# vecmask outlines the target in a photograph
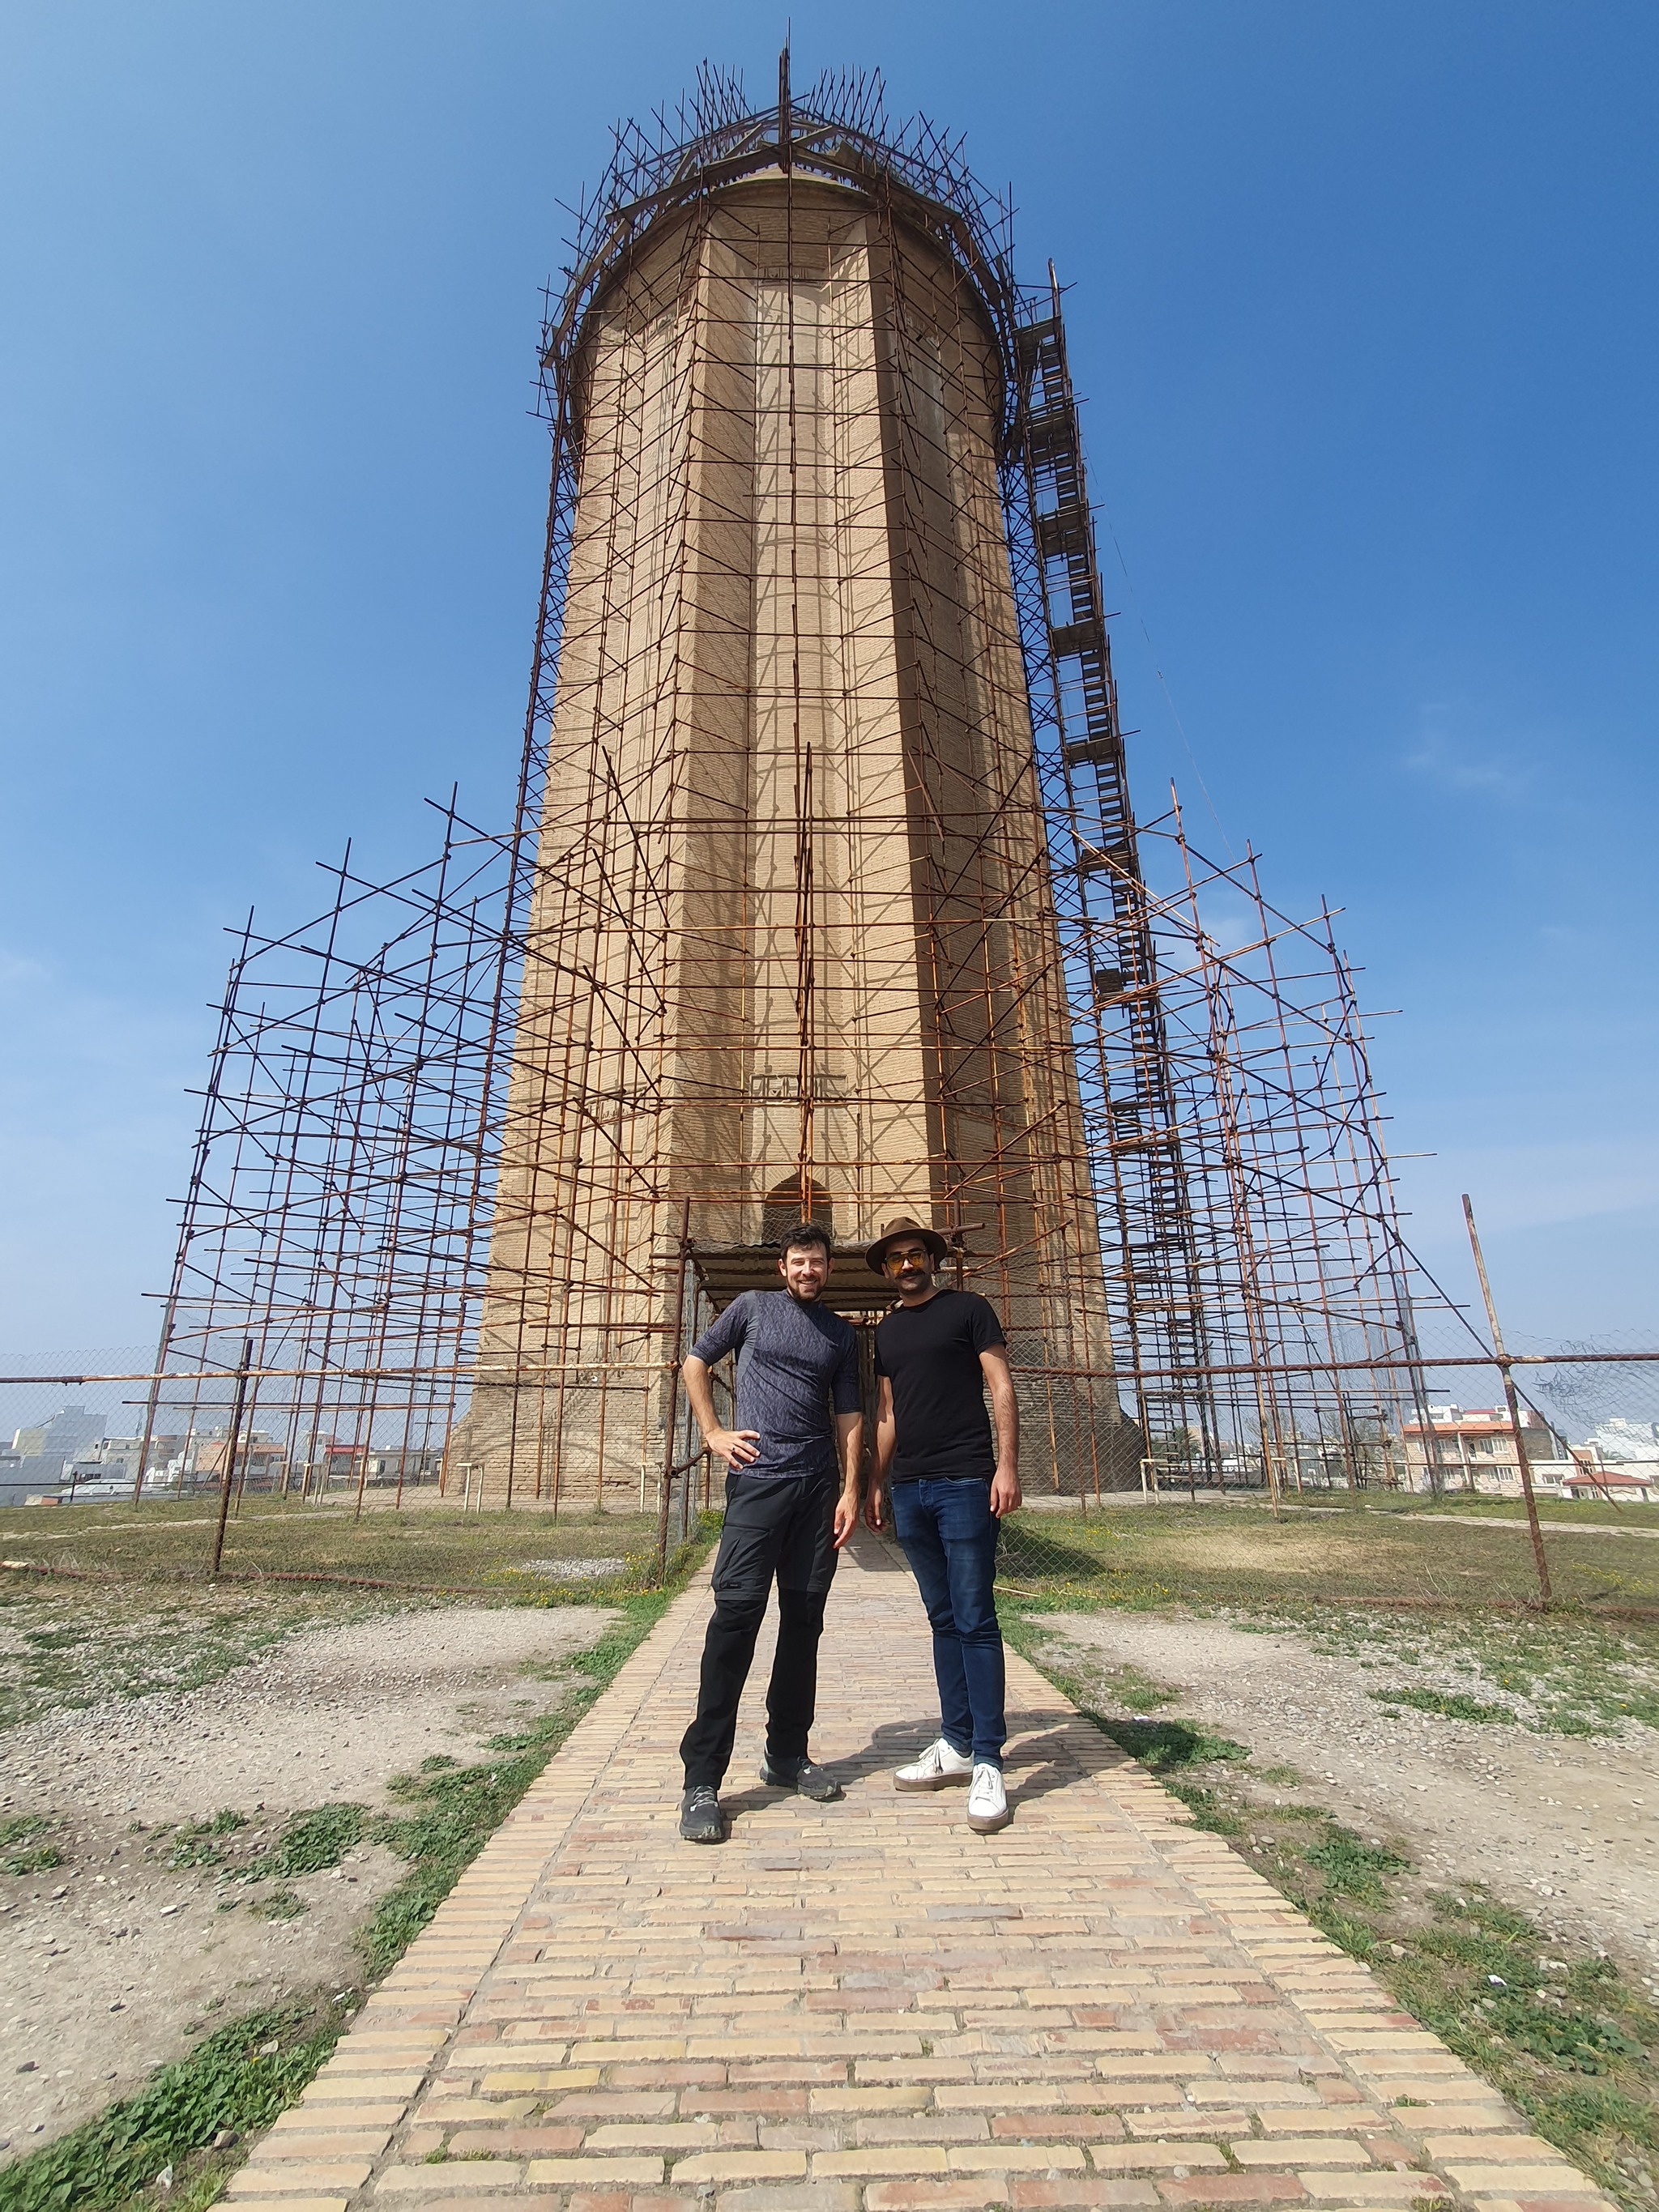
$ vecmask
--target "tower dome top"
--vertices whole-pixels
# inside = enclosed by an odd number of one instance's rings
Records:
[[[631,121],[614,126],[612,156],[597,186],[579,204],[564,289],[551,306],[543,334],[542,367],[553,411],[569,398],[568,380],[584,317],[606,280],[635,252],[653,227],[728,187],[762,174],[801,175],[854,192],[929,238],[966,281],[986,313],[1002,359],[1006,435],[1012,433],[1018,390],[1016,330],[1024,319],[1022,294],[1012,275],[1012,202],[979,184],[966,164],[962,137],[951,138],[919,115],[894,126],[888,122],[879,71],[825,72],[801,95],[792,89],[788,47],[780,56],[777,100],[752,106],[738,74],[703,64],[694,92],[670,114],[659,111],[646,127]]]

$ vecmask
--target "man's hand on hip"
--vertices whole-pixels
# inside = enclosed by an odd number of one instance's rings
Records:
[[[761,1436],[758,1431],[715,1428],[706,1436],[707,1449],[715,1456],[726,1461],[729,1466],[739,1468],[751,1464],[758,1457]]]
[[[990,1511],[999,1519],[1020,1509],[1024,1499],[1018,1473],[998,1469],[992,1480],[989,1500]]]

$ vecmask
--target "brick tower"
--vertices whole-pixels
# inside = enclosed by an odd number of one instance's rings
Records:
[[[744,1284],[775,1282],[770,1240],[802,1213],[823,1220],[839,1249],[831,1301],[856,1316],[884,1307],[858,1249],[896,1213],[928,1220],[955,1242],[959,1277],[1000,1304],[1021,1384],[1033,1486],[1067,1487],[1137,1449],[1112,1386],[1101,1249],[1003,501],[1018,427],[1016,296],[973,188],[949,149],[889,132],[846,86],[793,99],[785,71],[777,111],[750,115],[730,88],[707,87],[696,128],[671,145],[624,150],[586,224],[583,256],[548,342],[556,452],[548,592],[533,701],[522,970],[471,1412],[450,1449],[484,1498],[649,1504],[686,1449],[670,1373],[696,1323]]]

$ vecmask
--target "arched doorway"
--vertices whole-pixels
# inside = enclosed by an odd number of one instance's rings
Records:
[[[763,1201],[761,1236],[762,1245],[776,1246],[789,1229],[804,1219],[821,1227],[834,1239],[833,1206],[828,1191],[809,1176],[798,1173],[780,1182],[768,1192]]]

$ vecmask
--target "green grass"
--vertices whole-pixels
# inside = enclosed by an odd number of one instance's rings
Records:
[[[658,1525],[655,1514],[552,1514],[538,1509],[469,1514],[455,1505],[422,1502],[398,1512],[379,1504],[356,1519],[349,1503],[301,1506],[293,1500],[251,1500],[228,1524],[223,1564],[228,1576],[313,1575],[362,1578],[406,1587],[480,1593],[538,1602],[591,1601],[653,1584]],[[144,1506],[0,1510],[0,1557],[103,1576],[204,1578],[214,1530],[212,1501],[195,1499]],[[617,1561],[615,1571],[596,1577],[582,1572],[584,1562]]]
[[[286,1887],[263,1893],[251,1901],[247,1909],[254,1917],[272,1921],[287,1921],[301,1917],[308,1908],[296,1893]]]
[[[222,1838],[248,1827],[247,1816],[231,1809],[224,1809],[207,1821],[184,1824],[174,1831],[167,1864],[177,1870],[191,1868],[212,1869],[224,1864],[228,1855]]]
[[[1278,1522],[1264,1509],[1135,1504],[1075,1513],[1024,1515],[1006,1528],[999,1574],[1011,1591],[1042,1589],[1052,1604],[1154,1606],[1176,1601],[1309,1614],[1335,1604],[1404,1605],[1451,1612],[1533,1606],[1538,1595],[1526,1532],[1491,1525],[1490,1517],[1468,1514],[1444,1520],[1397,1510],[1288,1513]],[[1598,1608],[1646,1608],[1659,1620],[1659,1541],[1600,1542],[1576,1536],[1559,1540],[1548,1554],[1556,1595],[1569,1615],[1593,1617]]]
[[[1395,1510],[1291,1516],[1276,1523],[1265,1510],[1139,1505],[1079,1514],[1024,1516],[1005,1530],[999,1586],[1010,1606],[1048,1612],[1185,1608],[1219,1615],[1246,1633],[1293,1630],[1322,1653],[1338,1653],[1389,1671],[1390,1685],[1376,1692],[1386,1711],[1408,1707],[1447,1717],[1566,1735],[1617,1735],[1632,1723],[1659,1729],[1659,1543],[1560,1540],[1552,1555],[1563,1605],[1547,1616],[1528,1607],[1530,1547],[1474,1518],[1428,1521]],[[1645,1606],[1652,1619],[1623,1617]]]
[[[1115,1741],[1142,1759],[1191,1810],[1196,1825],[1221,1835],[1334,1942],[1368,1964],[1399,2003],[1520,2107],[1537,2133],[1576,2162],[1631,2212],[1650,2212],[1659,2185],[1659,2013],[1601,1956],[1566,1954],[1554,1937],[1473,1882],[1459,1892],[1431,1886],[1395,1838],[1360,1835],[1316,1804],[1275,1802],[1263,1789],[1296,1785],[1293,1769],[1255,1767],[1243,1747],[1194,1723],[1139,1723],[1123,1716],[1105,1679],[1077,1647],[1058,1643],[1015,1606],[1004,1617],[1009,1638]]]
[[[1524,1520],[1525,1504],[1518,1493],[1511,1497],[1474,1496],[1449,1487],[1439,1501],[1420,1494],[1367,1493],[1366,1510],[1406,1514],[1454,1511],[1469,1519]],[[1537,1496],[1534,1500],[1543,1525],[1576,1525],[1600,1528],[1647,1529],[1659,1533],[1659,1504],[1624,1503],[1614,1505],[1577,1499]]]
[[[9,1649],[0,1650],[0,1729],[28,1722],[51,1711],[80,1709],[110,1698],[137,1698],[158,1691],[185,1692],[207,1686],[295,1632],[383,1615],[397,1605],[384,1599],[349,1594],[319,1595],[280,1589],[160,1589],[153,1583],[84,1585],[0,1574],[0,1626],[10,1631]]]
[[[242,2152],[239,2147],[216,2155],[208,2148],[222,2132],[242,2137],[267,2125],[297,2097],[332,2049],[343,2024],[344,2009],[326,2002],[256,2012],[209,2035],[184,2060],[160,2069],[139,2092],[112,2105],[93,2120],[0,2171],[0,2212],[125,2212],[125,2208],[159,2201],[151,2185],[171,2167],[173,2185],[161,2197],[176,2212],[193,2212],[213,2203]]]
[[[339,1626],[443,1601],[426,1593],[427,1583],[507,1606],[612,1604],[654,1585],[655,1519],[612,1515],[553,1520],[542,1512],[474,1516],[431,1505],[401,1515],[380,1510],[355,1524],[345,1510],[261,1506],[234,1524],[227,1563],[252,1574],[366,1575],[398,1586],[383,1590],[322,1588],[273,1581],[210,1584],[202,1578],[209,1528],[195,1506],[146,1506],[138,1513],[76,1509],[65,1536],[64,1516],[20,1510],[0,1512],[0,1558],[25,1556],[95,1576],[91,1582],[0,1571],[0,1729],[104,1699],[203,1688],[290,1635],[312,1627]],[[558,1567],[597,1559],[619,1561],[614,1573],[562,1580]],[[684,1560],[670,1558],[668,1583],[678,1584]],[[686,1557],[700,1556],[706,1535],[689,1546]]]
[[[1367,1903],[1382,1901],[1385,1894],[1381,1876],[1406,1869],[1410,1860],[1388,1845],[1364,1841],[1356,1832],[1328,1819],[1321,1838],[1302,1850],[1304,1863],[1323,1876],[1327,1893],[1332,1897],[1353,1898]]]
[[[1109,1691],[1115,1703],[1137,1717],[1147,1715],[1165,1705],[1179,1701],[1182,1692],[1149,1676],[1130,1662],[1100,1670],[1100,1681]]]
[[[270,1871],[279,1878],[288,1879],[336,1868],[363,1835],[367,1817],[364,1808],[352,1803],[333,1803],[295,1815],[285,1826],[269,1860]]]
[[[219,1879],[278,1883],[246,1900],[245,1908],[270,1918],[294,1917],[306,1908],[287,1880],[331,1868],[362,1839],[385,1843],[406,1860],[407,1873],[380,1901],[361,1934],[363,1985],[280,2011],[263,2011],[216,2030],[183,2059],[83,2126],[0,2170],[0,2212],[137,2212],[163,2201],[175,2212],[204,2212],[246,2154],[246,2141],[295,2100],[333,2047],[343,2018],[393,1964],[667,1607],[706,1550],[714,1524],[708,1521],[671,1562],[674,1579],[666,1589],[623,1598],[612,1625],[594,1645],[538,1671],[564,1692],[557,1707],[517,1732],[490,1739],[489,1760],[465,1767],[441,1756],[390,1784],[393,1807],[381,1814],[343,1803],[294,1814],[268,1844],[246,1816],[228,1808],[210,1820],[152,1832],[151,1849],[202,1854],[185,1860]],[[234,1853],[252,1838],[258,1851],[238,1868]],[[230,2131],[240,2140],[220,2152],[211,2148],[216,2136]],[[156,2178],[171,2168],[172,2188],[157,2195]]]
[[[64,1855],[55,1844],[46,1840],[53,1823],[44,1815],[21,1815],[0,1820],[0,1874],[18,1876],[46,1870],[64,1864]]]
[[[1604,1622],[1577,1616],[1469,1615],[1455,1620],[1382,1617],[1337,1610],[1296,1624],[1318,1652],[1357,1657],[1362,1665],[1467,1677],[1468,1689],[1448,1690],[1443,1680],[1379,1686],[1373,1693],[1384,1705],[1401,1705],[1453,1718],[1519,1724],[1540,1735],[1618,1735],[1631,1723],[1659,1728],[1659,1630],[1646,1624]]]
[[[1219,1761],[1248,1760],[1251,1755],[1245,1747],[1205,1729],[1200,1724],[1176,1720],[1164,1722],[1105,1717],[1097,1713],[1091,1716],[1120,1746],[1153,1773],[1166,1778],[1188,1769]]]
[[[1479,1723],[1513,1723],[1516,1717],[1514,1711],[1507,1705],[1480,1701],[1461,1692],[1448,1692],[1430,1687],[1407,1686],[1371,1690],[1369,1694],[1381,1704],[1407,1706],[1443,1717]]]

